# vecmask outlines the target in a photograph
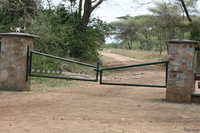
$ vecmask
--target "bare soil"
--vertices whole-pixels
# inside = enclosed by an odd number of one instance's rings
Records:
[[[164,102],[166,88],[149,88],[139,87],[117,86],[112,86],[98,85],[100,83],[84,82],[82,86],[76,87],[66,87],[66,89],[48,92],[30,92],[8,93],[0,93],[0,133],[173,133],[196,132],[200,132],[200,105],[195,103],[189,104]],[[142,61],[135,60],[131,58],[126,57],[105,52],[100,53],[105,57],[110,59],[110,62],[104,63],[108,66],[115,66],[121,64],[125,65],[142,63]]]

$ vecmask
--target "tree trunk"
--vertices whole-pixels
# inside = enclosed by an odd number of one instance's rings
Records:
[[[82,28],[86,28],[89,22],[89,20],[92,10],[92,4],[91,0],[85,0],[84,7],[84,13],[82,19]]]
[[[93,7],[92,4],[92,0],[85,0],[84,7],[84,11],[82,19],[82,27],[84,30],[87,26],[89,22],[90,17],[93,10],[97,8],[103,1],[104,0],[99,0]],[[93,1],[95,2],[98,0]]]
[[[162,45],[162,41],[160,41],[160,55],[162,55],[162,50],[163,52],[162,48],[163,46]]]
[[[82,12],[82,6],[83,0],[80,0],[79,3],[79,18],[81,18]]]
[[[27,23],[27,19],[26,21],[27,17],[27,5],[26,0],[23,0],[23,7],[24,13],[23,17],[24,19],[23,26],[26,27]]]

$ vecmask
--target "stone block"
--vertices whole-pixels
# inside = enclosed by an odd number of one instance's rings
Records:
[[[180,70],[186,70],[187,68],[187,64],[186,63],[182,63],[180,66]]]
[[[177,61],[181,61],[182,60],[182,56],[178,55],[180,54],[175,54],[174,56],[174,60]]]
[[[190,44],[189,47],[191,49],[195,48],[194,47],[194,45]]]
[[[25,61],[24,57],[18,59],[17,58],[16,63],[21,64]]]
[[[184,53],[183,49],[178,49],[178,54],[183,57],[184,55],[185,57],[185,51]]]
[[[182,46],[179,44],[175,44],[171,47],[174,48],[180,48]]]
[[[187,52],[185,56],[187,58],[188,58],[194,55],[195,54],[191,52]]]
[[[170,61],[171,65],[176,66],[180,66],[181,62],[177,61]]]
[[[182,47],[183,48],[187,48],[187,45],[184,44]]]
[[[7,80],[8,76],[8,74],[9,74],[7,70],[5,70],[5,69],[1,71],[0,74],[0,82],[5,82]]]

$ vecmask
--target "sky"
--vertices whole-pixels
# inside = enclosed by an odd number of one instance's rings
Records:
[[[151,13],[146,9],[151,6],[153,5],[151,4],[144,6],[140,6],[139,8],[139,5],[135,4],[132,1],[134,0],[115,0],[115,3],[104,3],[98,8],[94,11],[94,16],[98,16],[100,19],[109,23],[118,20],[115,18],[122,16],[128,15],[133,16],[135,16],[149,14]]]

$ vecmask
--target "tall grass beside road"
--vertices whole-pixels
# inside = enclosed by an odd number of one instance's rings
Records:
[[[129,57],[133,58],[147,62],[151,62],[166,61],[167,59],[167,51],[165,51],[161,54],[163,55],[160,55],[159,51],[146,51],[134,50],[118,49],[110,48],[112,49],[104,49],[104,51],[111,51],[109,52],[113,53]]]

